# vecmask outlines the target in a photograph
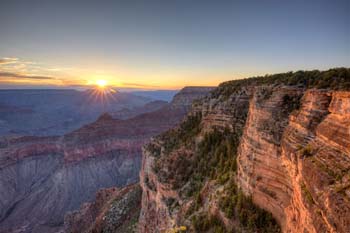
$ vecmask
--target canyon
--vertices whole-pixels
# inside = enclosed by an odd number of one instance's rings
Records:
[[[324,71],[299,71],[225,82],[216,88],[186,87],[175,96],[170,104],[154,103],[161,108],[154,111],[137,110],[141,114],[123,119],[115,119],[109,113],[104,114],[95,122],[62,136],[50,137],[10,137],[0,142],[1,186],[1,213],[0,232],[67,232],[71,233],[114,232],[166,233],[203,232],[274,232],[297,233],[302,232],[317,233],[321,232],[344,233],[350,232],[350,68],[337,68]]]
[[[350,69],[340,68],[321,72],[317,71],[288,73],[227,82],[222,84],[208,96],[194,103],[190,112],[184,121],[178,126],[154,138],[148,145],[144,146],[140,182],[143,191],[141,212],[139,220],[139,232],[289,232],[293,233],[306,232],[336,232],[343,233],[350,232],[350,73]]]
[[[21,136],[25,135],[38,136],[51,136],[64,135],[85,125],[96,121],[99,116],[105,112],[112,113],[122,111],[133,112],[137,109],[147,111],[146,104],[151,104],[153,99],[146,97],[138,96],[131,93],[127,93],[114,90],[102,91],[104,90],[89,89],[80,91],[71,89],[41,89],[17,89],[11,90],[0,90],[0,136]]]
[[[107,113],[102,115],[94,122],[62,136],[7,136],[0,139],[0,232],[63,232],[64,216],[79,208],[83,203],[93,201],[97,192],[102,189],[113,187],[117,190],[128,185],[138,182],[141,163],[141,147],[150,140],[150,138],[176,125],[184,116],[187,112],[192,98],[202,97],[208,91],[203,91],[199,88],[189,88],[194,94],[184,97],[181,91],[176,95],[171,103],[165,105],[154,111],[145,113],[126,119],[116,119]]]

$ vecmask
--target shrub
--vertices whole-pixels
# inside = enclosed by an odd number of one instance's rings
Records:
[[[222,130],[215,129],[205,135],[203,141],[199,144],[192,162],[193,168],[191,175],[185,176],[189,178],[182,181],[182,185],[187,182],[190,182],[191,189],[187,196],[191,196],[195,193],[199,192],[205,180],[209,178],[216,179],[222,184],[228,181],[237,168],[236,155],[237,157],[237,148],[239,143],[240,135],[229,131],[228,129]],[[177,187],[181,187],[180,183]],[[191,165],[187,165],[188,168]]]
[[[301,185],[301,189],[304,196],[305,197],[309,204],[313,204],[315,203],[313,199],[312,195],[308,189],[307,188],[306,186],[302,181]]]
[[[185,145],[189,143],[191,143],[191,141],[195,135],[199,133],[200,129],[200,124],[202,117],[201,113],[196,113],[198,114],[188,116],[180,125],[178,128],[169,130],[158,137],[160,140],[164,142],[163,147],[164,145],[165,152],[163,153],[168,154],[175,149],[179,147],[179,145]]]
[[[192,217],[192,224],[196,232],[205,232],[211,229],[216,233],[227,232],[224,225],[223,224],[220,219],[215,216],[208,216],[207,214],[203,213],[200,214]]]
[[[254,77],[245,79],[235,80],[225,82],[219,85],[219,87],[212,92],[212,97],[217,98],[215,97],[222,96],[227,99],[231,94],[241,91],[242,87],[246,86],[269,85],[280,85],[297,86],[305,88],[316,88],[321,89],[325,88],[333,90],[350,90],[350,68],[336,68],[325,71],[320,71],[316,70],[312,71],[304,71],[290,72],[270,75]]]
[[[219,202],[219,206],[228,218],[238,217],[239,222],[242,228],[246,229],[249,232],[270,232],[268,233],[276,232],[280,232],[280,227],[274,219],[271,214],[255,205],[252,200],[252,198],[244,195],[242,191],[238,188],[232,179],[225,188],[225,195],[220,198]]]
[[[313,149],[309,143],[307,146],[303,147],[301,147],[299,151],[300,151],[300,154],[304,157],[308,157],[313,155]]]
[[[294,110],[299,110],[301,105],[300,98],[301,100],[301,95],[297,96],[284,95],[283,97],[283,101],[284,111],[288,113],[292,112]]]

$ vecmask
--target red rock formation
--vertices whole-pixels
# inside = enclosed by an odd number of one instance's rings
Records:
[[[350,207],[345,190],[349,184],[346,177],[350,167],[349,152],[350,134],[350,118],[348,114],[349,110],[350,93],[311,90],[306,92],[303,97],[301,109],[293,113],[285,123],[289,124],[282,130],[281,146],[270,137],[274,136],[267,130],[259,130],[256,126],[266,124],[266,119],[272,119],[272,109],[278,109],[278,105],[272,103],[273,97],[268,100],[273,106],[264,105],[256,108],[256,98],[252,100],[247,123],[240,147],[239,160],[239,181],[245,192],[252,195],[256,203],[273,213],[280,223],[285,232],[350,232]],[[344,188],[343,192],[336,192],[337,187]]]
[[[204,134],[216,127],[234,129],[243,122],[244,128],[238,149],[238,171],[235,179],[246,195],[251,195],[256,204],[272,213],[280,224],[283,232],[350,232],[350,92],[311,89],[306,91],[299,87],[269,86],[257,86],[236,92],[226,99],[221,97],[207,98],[195,106],[190,116],[201,111],[200,132],[194,136],[196,142],[201,141]],[[153,141],[150,146],[145,147],[140,180],[143,191],[142,204],[139,227],[141,232],[161,232],[182,224],[191,225],[189,219],[184,217],[189,207],[194,200],[183,196],[185,187],[173,188],[171,179],[165,179],[155,171],[155,167],[160,166],[165,175],[177,167],[170,166],[185,158],[192,159],[196,147],[183,145],[169,153],[165,152],[164,143],[160,138]],[[227,228],[236,224],[234,220],[226,218],[218,208],[217,201],[223,187],[209,182],[205,184],[201,191],[202,208],[220,218]],[[170,197],[181,206],[174,209],[166,203]],[[238,116],[245,115],[245,109],[249,110],[246,121],[241,121]]]

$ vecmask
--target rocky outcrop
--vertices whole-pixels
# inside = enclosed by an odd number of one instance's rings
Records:
[[[127,119],[145,113],[153,112],[167,106],[169,103],[165,101],[159,100],[155,100],[157,101],[152,101],[144,105],[144,106],[132,108],[133,109],[125,108],[115,112],[113,112],[110,114],[114,117],[112,118],[121,119]]]
[[[170,104],[174,107],[181,107],[190,108],[194,100],[197,100],[205,96],[216,87],[207,87],[189,86],[191,87],[186,87],[182,89],[179,93],[176,94]]]
[[[32,136],[18,137],[6,137],[0,139],[0,232],[56,232],[62,229],[64,216],[67,212],[78,209],[82,203],[92,201],[97,191],[104,188],[115,187],[121,187],[138,181],[138,176],[141,164],[141,146],[148,142],[150,138],[176,125],[186,114],[186,110],[168,105],[153,112],[145,113],[126,120],[115,119],[108,114],[103,114],[97,121],[65,135],[57,137],[36,137]]]
[[[126,233],[131,232],[135,232],[140,209],[141,199],[141,187],[137,184],[135,185],[131,185],[120,189],[114,188],[104,189],[97,192],[95,201],[88,203],[84,203],[79,210],[68,213],[65,217],[65,232],[70,233],[83,233],[96,232],[94,233],[103,232],[121,232]]]
[[[151,143],[144,147],[140,181],[143,192],[139,226],[140,232],[164,232],[184,226],[191,232],[210,232],[214,230],[254,232],[278,232],[274,222],[265,214],[258,207],[270,212],[279,224],[283,232],[350,232],[350,220],[350,91],[335,90],[345,86],[350,79],[349,70],[340,70],[336,74],[333,69],[331,73],[305,73],[305,79],[298,73],[282,80],[283,75],[233,82],[228,85],[223,85],[207,97],[196,103],[186,120],[178,127],[154,139]],[[320,89],[319,86],[327,86],[323,80],[329,80],[332,76],[332,88]],[[257,207],[249,204],[251,200]]]

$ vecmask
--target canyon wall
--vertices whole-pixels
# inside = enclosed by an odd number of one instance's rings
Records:
[[[176,106],[169,104],[154,111],[138,115],[125,120],[113,119],[108,113],[101,115],[96,122],[86,125],[81,128],[63,136],[39,137],[30,136],[16,137],[4,137],[0,139],[0,232],[33,232],[44,233],[63,231],[64,217],[69,212],[67,219],[75,214],[69,213],[78,209],[83,203],[93,201],[98,190],[105,188],[116,187],[120,188],[138,182],[141,163],[141,147],[150,140],[150,138],[176,125],[186,114],[187,108],[180,104]],[[203,92],[189,96],[187,92],[186,98],[194,99],[202,96]],[[71,221],[67,220],[70,226],[72,230],[76,229]],[[177,96],[181,98],[181,90]],[[125,191],[120,191],[119,195]]]
[[[205,96],[216,87],[208,87],[194,86],[190,86],[188,87],[184,87],[180,92],[176,94],[170,104],[174,107],[184,107],[187,109],[189,109],[194,101],[199,99]]]
[[[350,132],[349,115],[350,92],[315,90],[309,90],[302,94],[300,110],[283,115],[283,97],[287,92],[289,96],[300,96],[300,90],[296,89],[289,90],[274,91],[272,95],[268,100],[260,102],[255,94],[252,99],[246,124],[239,149],[238,161],[239,167],[237,179],[245,193],[252,195],[254,202],[273,213],[280,223],[285,232],[348,232],[350,228],[349,180],[350,159],[349,154]],[[275,133],[272,129],[278,129]],[[277,116],[280,120],[276,121]]]
[[[214,230],[220,232],[280,232],[279,227],[284,232],[350,232],[350,92],[341,90],[350,82],[349,69],[326,73],[305,73],[287,74],[287,78],[282,80],[279,76],[266,77],[223,84],[209,96],[194,104],[192,110],[181,125],[153,139],[148,145],[144,147],[140,181],[143,192],[139,228],[139,232],[165,232],[173,230],[186,229],[191,232],[210,232]],[[272,214],[275,220],[270,218],[268,212]]]
[[[0,232],[56,232],[62,228],[64,216],[67,212],[78,208],[82,202],[89,201],[94,197],[96,191],[102,188],[115,186],[120,187],[137,182],[141,158],[140,153],[141,141],[134,142],[130,140],[123,143],[130,143],[127,147],[116,138],[104,140],[96,138],[95,142],[79,148],[79,145],[67,145],[61,142],[65,139],[44,142],[39,139],[25,142],[9,143],[9,145],[1,150],[2,156],[6,156],[6,166],[3,162],[0,172],[0,181],[1,191],[0,196],[1,204],[0,213],[1,219]]]

